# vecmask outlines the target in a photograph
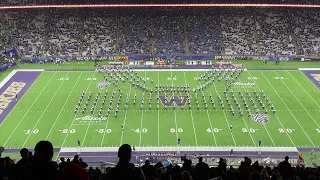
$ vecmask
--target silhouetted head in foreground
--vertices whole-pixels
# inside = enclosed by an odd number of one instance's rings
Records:
[[[52,160],[53,154],[53,146],[51,142],[47,141],[39,141],[36,145],[34,151],[34,157],[36,161],[48,162]]]
[[[119,162],[123,163],[127,163],[129,162],[131,158],[131,154],[132,150],[130,145],[128,144],[124,144],[119,148],[118,153]]]

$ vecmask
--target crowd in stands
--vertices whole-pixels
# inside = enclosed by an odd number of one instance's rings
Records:
[[[84,26],[84,32],[83,47],[82,56],[104,56],[108,54],[113,54],[117,53],[116,50],[116,40],[118,23],[117,21],[117,17],[113,15],[106,16],[107,10],[103,9],[98,10],[86,14],[87,18],[85,19]]]
[[[287,15],[286,10],[280,11],[272,9],[260,9],[255,12],[256,18],[256,25],[258,38],[260,42],[261,50],[261,54],[268,55],[295,55],[293,40],[293,35],[292,26],[290,26],[290,20]]]
[[[223,41],[223,45],[225,50],[225,54],[232,55],[242,54],[243,55],[252,55],[256,54],[257,50],[256,42],[254,32],[254,20],[251,16],[251,14],[244,10],[235,11],[232,9],[228,9],[222,14],[221,23],[221,28]]]
[[[203,157],[198,157],[198,162],[193,164],[192,160],[185,158],[181,166],[173,164],[163,164],[162,162],[152,163],[147,159],[142,166],[138,167],[131,163],[132,147],[127,144],[122,145],[118,151],[119,162],[115,166],[106,168],[105,172],[100,171],[102,169],[89,167],[87,163],[83,162],[79,155],[75,155],[72,160],[68,159],[60,158],[60,162],[53,161],[53,145],[48,141],[41,141],[36,144],[33,155],[28,149],[24,148],[20,151],[21,158],[18,162],[14,162],[10,157],[0,157],[0,180],[15,180],[24,179],[41,180],[102,180],[123,180],[127,179],[134,180],[210,180],[208,179],[217,180],[286,180],[318,180],[320,177],[320,167],[316,168],[306,168],[302,166],[292,167],[287,157],[275,167],[262,166],[257,162],[252,162],[251,158],[245,157],[238,168],[228,166],[224,159],[220,158],[219,162],[217,167],[211,167],[203,161]]]
[[[187,20],[188,28],[187,26],[188,31],[188,35],[189,43],[190,54],[200,54],[204,55],[217,54],[221,54],[221,47],[220,45],[221,41],[219,37],[220,32],[219,25],[219,14],[218,14],[214,11],[209,11],[199,10],[197,11],[190,11],[190,13],[188,13]],[[201,32],[203,33],[198,33]]]
[[[0,18],[0,49],[16,47],[24,57],[55,56],[100,56],[120,54],[125,55],[219,55],[275,55],[280,56],[301,55],[320,56],[320,15],[317,10],[299,9],[292,11],[288,9],[249,9],[245,8],[237,9],[232,8],[216,9],[194,9],[190,8],[186,10],[182,9],[173,10],[165,9],[154,11],[150,9],[127,10],[122,9],[118,11],[107,9],[65,9],[35,10],[16,10],[0,13],[3,18]]]

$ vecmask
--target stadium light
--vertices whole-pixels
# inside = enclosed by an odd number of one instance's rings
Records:
[[[0,9],[22,9],[43,8],[91,8],[112,7],[121,7],[126,8],[126,7],[130,8],[137,7],[285,7],[302,8],[300,7],[307,8],[320,8],[320,5],[315,4],[313,5],[307,4],[309,5],[299,4],[75,4],[73,5],[38,5],[8,6],[0,6]]]

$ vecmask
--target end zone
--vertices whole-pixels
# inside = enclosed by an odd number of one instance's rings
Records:
[[[1,124],[14,107],[19,101],[31,86],[36,80],[39,76],[43,70],[34,70],[28,69],[30,70],[13,70],[0,84],[0,104],[1,102],[0,111],[0,124]]]

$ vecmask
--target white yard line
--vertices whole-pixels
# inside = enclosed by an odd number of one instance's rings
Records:
[[[128,110],[125,110],[125,115],[123,124],[125,129],[126,126],[126,122]],[[123,141],[124,131],[125,130],[122,130],[120,142],[120,145],[118,146],[121,146]],[[130,96],[132,87],[131,83],[130,86],[129,93],[127,95],[128,100],[130,101]],[[108,123],[108,121],[105,128],[105,132],[106,131]],[[102,138],[101,146],[102,146],[103,140]],[[105,133],[104,131],[104,135],[105,137]]]
[[[61,146],[59,147],[64,147],[66,141],[70,131],[71,127],[72,129],[72,125],[73,125],[77,115],[81,110],[80,109],[76,112],[78,113],[75,113],[74,117],[69,127],[64,140]],[[91,84],[93,80],[92,80],[96,72],[97,71],[95,71],[92,76],[90,81],[85,92],[86,93],[88,92],[88,88],[89,89]],[[59,157],[58,155],[57,157]]]
[[[142,135],[143,123],[144,109],[145,109],[144,106],[142,111],[141,109],[141,111],[142,115],[141,113],[140,126],[140,130],[139,133],[140,131],[139,138],[139,148],[141,144]],[[145,73],[144,79],[146,80],[147,76],[146,78],[146,70]]]
[[[71,96],[72,94],[73,96],[73,92],[76,86],[77,85],[80,78],[83,72],[81,72],[77,80],[74,84],[74,85],[67,98],[65,101],[65,102],[62,107],[58,115],[55,120],[53,125],[52,125],[50,130],[46,138],[46,140],[48,139],[50,135],[58,120],[60,116],[64,109],[64,108],[68,101]]]
[[[229,129],[230,127],[230,126],[229,122],[227,118],[224,110],[222,110],[226,121],[228,127],[225,129]],[[235,146],[237,146],[237,145],[232,132],[230,132],[231,135]],[[217,94],[218,96],[218,92],[215,85],[215,82],[212,83]]]
[[[317,126],[318,127],[320,127],[318,123],[316,121],[307,110],[300,101],[290,89],[282,79],[279,80],[286,86],[286,87],[293,96],[298,102],[306,112],[311,118],[313,121]],[[278,75],[276,72],[276,71],[273,72],[276,74],[277,77]]]
[[[282,128],[285,129],[286,129],[283,125],[279,118],[278,117],[276,113],[275,116],[279,122]],[[286,133],[291,142],[292,142],[293,146],[297,146],[295,144],[289,135],[289,134],[286,130],[285,134]],[[256,82],[257,81],[253,78],[251,79],[255,82],[256,86],[259,90],[260,92],[261,90]],[[252,77],[253,77],[250,72],[251,71],[247,71],[251,78]],[[274,146],[275,146],[275,145],[273,142]],[[264,126],[266,129],[265,125]]]
[[[88,133],[89,129],[91,125],[91,121],[89,121],[88,126],[87,126],[85,134],[82,141],[80,142],[84,144],[86,143],[84,143]],[[89,88],[92,82],[93,77],[92,79],[91,77],[91,80],[89,84]],[[95,108],[92,114],[94,114],[94,112],[98,109],[96,108]],[[98,99],[96,100],[99,100],[99,96]],[[95,107],[97,106],[96,104]]]
[[[276,146],[273,139],[270,134],[265,125],[262,126],[265,128],[265,129],[268,135],[272,142],[273,146]],[[245,86],[242,86],[245,91],[246,93],[246,89]],[[257,85],[257,83],[255,83],[257,88],[259,89],[260,92],[260,89]],[[242,119],[244,120],[243,116]],[[240,79],[239,82],[241,82]],[[250,73],[249,75],[251,76]],[[247,72],[249,72],[248,70]]]
[[[217,146],[217,144],[215,136],[213,129],[213,126],[212,125],[210,116],[208,110],[206,110],[207,115],[210,126],[212,132],[211,133],[215,143],[215,146]],[[185,83],[187,84],[186,80],[185,71],[184,73]],[[205,92],[203,90],[202,88],[202,92]],[[197,76],[198,78],[198,74],[197,72]],[[200,81],[199,84],[200,85],[201,85]]]
[[[176,137],[177,138],[176,141],[179,137],[178,136],[178,128],[177,124],[176,111],[174,111],[174,117],[175,123],[176,129],[175,127]],[[171,78],[172,84],[173,86],[173,81],[172,72],[171,70]],[[177,145],[180,145],[178,143],[177,141]],[[174,96],[174,92],[173,95],[171,96]]]
[[[53,74],[53,75],[47,83],[43,88],[41,92],[40,92],[36,98],[30,106],[29,108],[21,119],[12,132],[3,145],[5,148],[5,146],[15,132],[26,116],[29,112],[30,110],[38,99],[44,90],[50,82],[52,78],[53,78],[56,73]],[[39,75],[37,79],[34,81],[32,85],[36,83],[35,82],[39,79],[40,75]],[[29,90],[32,86],[30,86],[28,90],[24,93],[27,94]],[[11,112],[7,115],[8,118],[8,115],[13,111],[9,111]],[[20,99],[18,103],[17,104],[22,100]]]
[[[251,131],[250,131],[245,119],[243,118],[245,117],[241,117],[243,122],[244,122],[245,125],[247,129],[252,141],[254,145],[255,147],[256,145],[256,144],[251,133]],[[239,79],[240,84],[241,82],[239,77]]]
[[[41,115],[38,119],[31,132],[33,132],[36,128],[43,116],[46,112],[49,106],[50,106],[56,95],[59,91],[65,81],[68,76],[70,72],[68,72],[64,79],[60,84],[57,90],[55,90],[55,92],[53,96],[51,98],[45,109],[43,111]],[[31,137],[32,133],[30,133],[22,146],[23,147],[25,146],[30,137]]]
[[[194,119],[193,115],[192,110],[190,110],[192,123],[193,126],[193,130],[196,143],[196,146],[198,146],[198,143],[195,128],[196,130],[194,123]],[[184,74],[185,84],[187,84],[186,75],[185,77],[185,72],[183,72]],[[208,114],[208,111],[207,112]]]
[[[295,81],[304,91],[313,101],[319,108],[320,106],[314,99],[305,89],[294,77],[295,76],[291,76],[293,75],[288,71],[287,70],[288,73]],[[306,78],[310,81],[311,81],[308,77]],[[314,85],[314,84],[312,81],[311,83]]]
[[[275,91],[279,98],[283,103],[286,107],[287,109],[295,120],[305,134],[312,144],[314,147],[315,145],[308,135],[307,134],[297,119],[293,114],[290,109],[286,104],[279,94],[275,89],[274,87],[267,78],[264,74],[263,71],[260,71],[269,84],[273,89]]]
[[[158,108],[157,112],[158,110],[158,146],[160,146],[160,108]],[[160,84],[160,74],[158,70],[158,88]],[[160,97],[160,93],[158,90],[158,97]],[[160,101],[160,99],[157,100]]]

